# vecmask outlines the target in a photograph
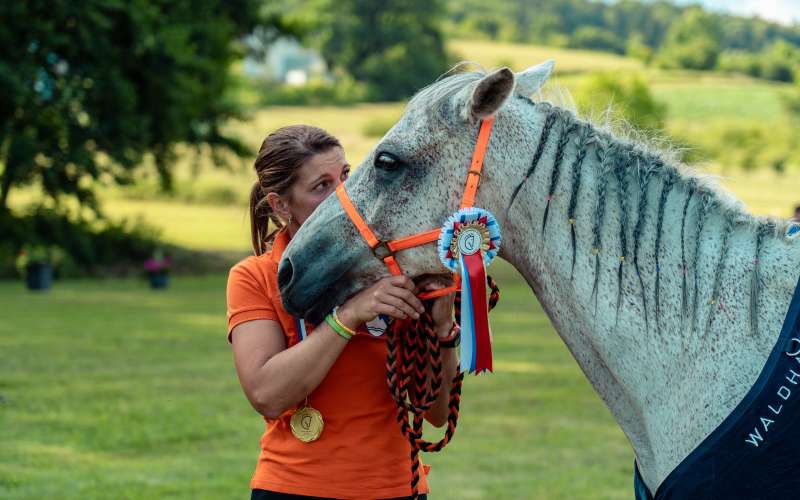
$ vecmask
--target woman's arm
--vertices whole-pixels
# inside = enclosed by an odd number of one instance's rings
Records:
[[[284,333],[279,323],[272,320],[252,320],[237,325],[232,331],[234,361],[241,385],[249,401],[258,412],[269,418],[276,418],[288,409],[300,402],[320,384],[348,342],[331,328],[326,322],[322,322],[306,339],[287,349]],[[338,310],[338,316],[343,323],[353,330],[382,313],[402,320],[408,316],[418,317],[425,308],[414,294],[416,289],[412,281],[403,275],[384,278],[347,300]]]
[[[285,336],[279,323],[272,320],[253,320],[237,325],[232,331],[234,361],[241,385],[252,406],[260,413],[269,418],[276,418],[303,399],[319,385],[348,342],[336,332],[324,321],[305,340],[290,348],[286,348]]]

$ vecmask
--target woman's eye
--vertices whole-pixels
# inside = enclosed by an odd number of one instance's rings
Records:
[[[315,191],[321,191],[327,187],[328,183],[327,181],[323,182],[322,182],[316,185],[314,188]]]
[[[380,153],[376,158],[374,162],[375,167],[379,169],[390,171],[396,170],[403,164],[400,160],[394,156],[388,153]]]

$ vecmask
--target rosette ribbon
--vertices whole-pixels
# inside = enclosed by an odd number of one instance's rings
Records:
[[[486,210],[476,207],[467,207],[460,210],[449,217],[442,228],[438,242],[439,256],[444,265],[459,275],[461,287],[461,307],[460,311],[461,331],[461,366],[466,372],[480,374],[487,370],[492,371],[491,333],[488,318],[488,300],[486,290],[486,277],[485,266],[489,265],[499,251],[501,239],[499,226],[492,214]]]

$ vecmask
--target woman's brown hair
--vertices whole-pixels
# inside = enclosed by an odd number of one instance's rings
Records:
[[[265,138],[259,150],[254,166],[258,179],[251,188],[250,203],[250,216],[252,245],[256,256],[267,252],[267,244],[273,240],[276,234],[285,224],[272,210],[267,200],[267,193],[274,192],[283,197],[296,180],[299,168],[314,155],[325,152],[334,147],[341,147],[340,142],[326,131],[317,127],[306,125],[291,125],[276,130]],[[277,229],[268,233],[270,220]]]

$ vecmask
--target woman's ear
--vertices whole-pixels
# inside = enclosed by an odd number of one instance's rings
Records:
[[[278,194],[274,192],[269,192],[267,195],[267,201],[273,213],[277,214],[279,217],[285,221],[289,221],[291,219],[291,215],[289,210],[288,201]]]

